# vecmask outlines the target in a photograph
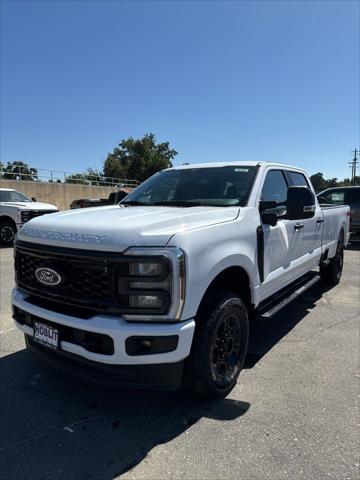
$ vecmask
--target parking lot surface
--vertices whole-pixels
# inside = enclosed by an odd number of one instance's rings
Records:
[[[126,479],[352,479],[359,479],[359,429],[358,424],[360,255],[359,249],[351,246],[346,252],[343,278],[338,286],[328,291],[318,284],[270,320],[255,320],[245,370],[241,373],[238,384],[227,399],[214,402],[198,400],[183,392],[166,393],[107,389],[83,382],[47,367],[25,350],[23,335],[14,327],[11,317],[10,292],[14,282],[12,249],[1,249],[1,302],[0,331],[1,351],[0,368],[1,390],[0,469],[2,479],[111,479],[119,477]]]

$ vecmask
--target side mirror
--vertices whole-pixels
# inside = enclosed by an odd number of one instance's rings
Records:
[[[266,210],[276,208],[278,205],[279,204],[275,201],[267,201],[261,200],[259,203],[259,208],[260,212],[264,212]]]
[[[34,203],[35,202],[37,201],[35,197],[31,197],[31,199]]]
[[[326,198],[325,197],[319,196],[318,198],[318,202],[321,204],[326,204],[327,202]]]
[[[286,205],[280,204],[276,201],[260,201],[259,205],[259,209],[261,217],[263,223],[268,225],[275,226],[277,222],[284,214],[286,210]]]
[[[263,223],[269,225],[274,226],[277,224],[278,218],[278,214],[265,211],[264,211],[261,216]]]
[[[288,188],[287,193],[287,213],[286,218],[290,220],[298,220],[302,219],[311,218],[315,215],[315,211],[316,207],[315,202],[315,196],[311,190],[307,187],[303,186],[293,186]]]

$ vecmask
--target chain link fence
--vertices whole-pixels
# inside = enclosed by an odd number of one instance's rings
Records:
[[[34,168],[13,164],[8,164],[5,166],[0,166],[0,179],[9,180],[21,180],[37,182],[60,183],[66,183],[99,186],[109,186],[129,188],[136,188],[141,182],[135,179],[120,178],[106,177],[101,175],[88,173],[81,174],[73,172],[61,171],[49,169]]]

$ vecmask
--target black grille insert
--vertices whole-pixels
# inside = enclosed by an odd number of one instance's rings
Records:
[[[15,260],[16,278],[18,286],[30,294],[54,301],[66,303],[104,311],[116,311],[120,306],[115,294],[115,278],[127,274],[128,268],[128,262],[121,262],[121,255],[107,252],[89,252],[84,250],[59,248],[25,243],[18,241],[15,246]],[[57,285],[46,285],[37,280],[34,272],[39,268],[50,268],[56,271],[62,278],[61,282]]]

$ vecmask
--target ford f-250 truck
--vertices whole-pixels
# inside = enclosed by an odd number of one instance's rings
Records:
[[[31,220],[19,232],[15,247],[16,287],[12,293],[13,315],[17,327],[24,332],[28,349],[51,362],[96,380],[143,387],[175,389],[185,384],[202,397],[219,397],[227,395],[235,385],[247,352],[250,322],[255,314],[269,318],[320,278],[333,286],[340,281],[343,263],[343,250],[348,240],[349,224],[349,206],[320,207],[308,177],[303,170],[280,164],[249,162],[181,166],[157,173],[138,187],[118,205],[61,212]]]

